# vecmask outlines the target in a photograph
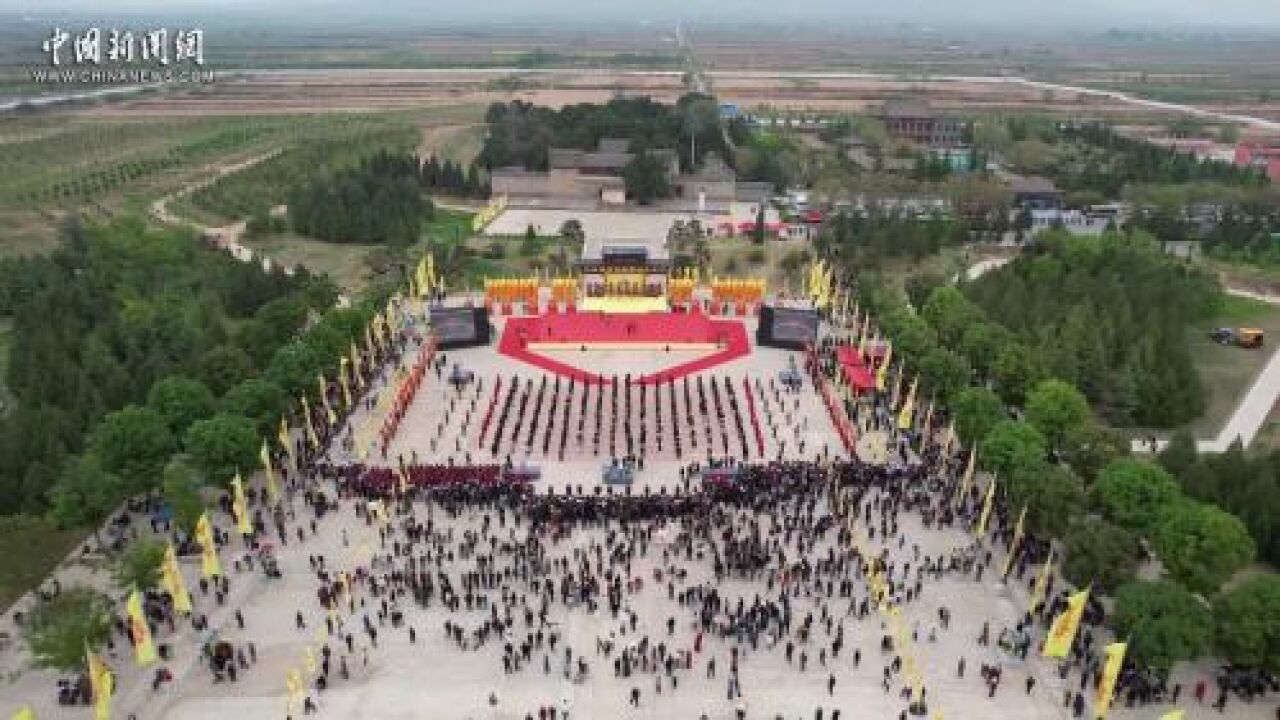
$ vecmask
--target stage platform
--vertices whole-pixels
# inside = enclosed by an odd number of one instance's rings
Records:
[[[587,297],[582,300],[582,309],[586,312],[600,312],[614,314],[638,314],[668,311],[668,303],[666,297]]]
[[[740,320],[714,319],[700,313],[663,313],[619,314],[578,312],[546,314],[534,317],[507,318],[498,349],[503,354],[560,375],[594,383],[606,381],[598,367],[592,367],[591,352],[639,352],[670,361],[659,363],[660,369],[642,377],[640,382],[659,382],[707,369],[749,354],[750,346],[745,328]],[[544,353],[559,353],[557,358]]]

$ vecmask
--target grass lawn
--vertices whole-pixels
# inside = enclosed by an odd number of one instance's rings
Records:
[[[1206,394],[1206,412],[1189,426],[1196,438],[1214,437],[1274,351],[1274,343],[1280,340],[1280,307],[1245,298],[1226,296],[1217,315],[1203,326],[1188,329],[1188,340],[1193,359],[1199,372]],[[1238,327],[1243,326],[1262,328],[1267,334],[1267,344],[1263,349],[1255,350],[1220,345],[1209,339],[1209,331],[1220,326]]]
[[[0,609],[6,609],[26,592],[38,586],[53,569],[79,543],[88,535],[84,529],[60,530],[42,518],[21,516],[0,517]]]
[[[365,260],[369,253],[380,246],[326,242],[292,234],[281,234],[252,239],[242,239],[243,244],[287,265],[302,265],[314,274],[326,274],[341,288],[351,294],[357,294],[366,287],[370,279],[370,271]]]
[[[1231,262],[1213,258],[1204,258],[1200,261],[1209,270],[1215,273],[1227,284],[1260,293],[1275,293],[1280,292],[1280,267],[1269,267],[1237,262]]]

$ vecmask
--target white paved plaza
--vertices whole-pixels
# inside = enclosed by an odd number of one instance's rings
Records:
[[[551,604],[548,625],[561,636],[558,652],[535,650],[531,661],[514,674],[503,673],[501,639],[465,651],[443,634],[446,619],[474,629],[489,615],[488,607],[448,612],[438,600],[423,608],[407,596],[394,603],[406,619],[400,629],[377,619],[378,598],[362,593],[368,604],[346,619],[345,629],[355,636],[354,651],[326,633],[310,558],[322,554],[333,571],[366,567],[371,553],[385,555],[402,533],[384,545],[377,526],[356,514],[361,501],[350,499],[309,527],[310,512],[298,496],[289,502],[307,539],[278,548],[283,578],[269,580],[259,571],[233,567],[246,550],[238,536],[220,553],[232,583],[223,606],[196,590],[199,567],[194,558],[182,565],[200,612],[209,614],[210,631],[197,635],[187,626],[158,630],[157,641],[173,646],[174,660],[164,663],[176,680],[153,692],[150,670],[136,669],[128,645],[118,640],[108,662],[119,672],[114,718],[220,720],[279,720],[286,717],[285,671],[300,664],[306,649],[328,642],[335,653],[330,687],[312,693],[318,718],[480,720],[538,718],[538,707],[568,708],[573,720],[656,719],[729,720],[740,706],[751,719],[809,720],[820,707],[826,720],[839,708],[841,720],[894,720],[902,709],[902,675],[894,675],[887,692],[880,682],[891,655],[879,651],[884,621],[874,613],[860,620],[845,598],[800,594],[792,604],[797,621],[812,611],[818,629],[823,605],[844,628],[844,646],[838,657],[819,661],[819,649],[831,641],[824,627],[796,648],[809,656],[805,672],[785,659],[782,645],[761,637],[759,647],[710,634],[674,689],[665,680],[658,695],[653,672],[615,678],[611,659],[597,652],[597,640],[613,637],[617,650],[644,637],[678,651],[694,648],[694,613],[667,595],[673,567],[688,573],[672,584],[676,593],[705,582],[731,601],[778,594],[762,577],[714,579],[705,530],[727,526],[728,515],[643,524],[653,540],[633,560],[626,578],[642,580],[641,588],[625,595],[623,619],[633,611],[639,622],[634,630],[607,610]],[[903,625],[916,631],[916,652],[928,691],[930,716],[950,720],[1056,720],[1070,717],[1054,667],[1041,660],[1019,661],[995,647],[994,637],[1016,623],[1027,603],[1026,581],[1007,586],[988,572],[981,582],[958,572],[924,582],[921,597],[903,606]],[[410,409],[387,458],[416,453],[420,462],[462,462],[468,446],[478,462],[494,460],[472,437],[480,422],[474,416],[466,433],[460,429],[474,386],[463,390],[449,421],[440,426],[453,393],[431,373]],[[54,703],[56,672],[32,669],[21,642],[0,655],[0,710],[9,712],[29,702],[39,718],[86,718],[89,707],[61,708]],[[792,458],[804,438],[807,455],[839,445],[822,403],[809,387],[770,409],[776,428],[765,427],[766,456],[775,457],[785,438]],[[465,536],[482,538],[480,548],[520,545],[528,536],[528,522],[500,524],[492,511],[471,509],[451,517],[440,507],[417,501],[411,515],[457,545]],[[927,529],[917,514],[904,513],[897,537],[867,542],[873,554],[885,549],[898,564],[965,551],[973,541],[959,529]],[[483,407],[495,377],[541,378],[543,371],[500,356],[492,346],[448,353],[446,358],[485,379],[478,406]],[[546,476],[539,485],[596,487],[605,456],[576,446],[563,462],[534,453]],[[235,682],[216,682],[197,659],[199,645],[212,637],[255,647],[257,659]],[[1276,706],[1232,701],[1224,715],[1194,703],[1189,690],[1208,666],[1179,669],[1187,718],[1274,719]],[[712,369],[707,375],[768,380],[787,367],[791,352],[755,349],[749,356]],[[576,528],[561,539],[541,538],[550,561],[590,553],[619,529],[614,525]],[[616,351],[599,351],[586,360],[600,372],[649,372],[660,359]],[[678,461],[666,450],[647,463],[637,482],[641,488],[676,488]],[[817,561],[836,545],[833,532],[801,551],[788,539],[790,558]],[[527,582],[505,577],[497,588],[483,590],[491,602],[507,594],[534,600]],[[563,646],[590,663],[589,676],[576,682],[564,678]],[[1126,708],[1120,699],[1110,717],[1120,720],[1155,719],[1169,707]],[[742,698],[726,698],[731,648],[739,647]],[[477,570],[476,559],[458,554],[438,566],[458,584],[461,573]],[[1001,665],[1004,679],[992,700],[979,674],[982,664]],[[107,588],[104,574],[73,567],[61,570],[64,584],[74,575]],[[672,538],[691,535],[692,554],[663,558]],[[770,528],[772,516],[736,515],[732,526]],[[376,649],[359,629],[366,612],[379,631]],[[975,641],[988,622],[994,643],[980,649]],[[866,596],[866,584],[853,572],[855,598]],[[517,616],[513,643],[525,637],[525,620]],[[938,625],[941,606],[952,613],[949,630]],[[639,708],[627,703],[633,686],[642,691]],[[218,526],[231,531],[230,517],[215,511]],[[340,656],[347,662],[349,680],[336,671]],[[707,678],[706,663],[716,658],[717,675]],[[967,661],[964,678],[956,676],[959,659]],[[1024,690],[1027,677],[1037,678],[1032,693]],[[326,480],[318,484],[332,497],[335,488]],[[820,517],[829,511],[824,500],[815,508]],[[667,618],[676,618],[674,634],[668,634]],[[837,678],[833,694],[826,687],[830,675]],[[241,611],[246,627],[238,628],[235,611]],[[550,673],[544,673],[542,655],[549,655]],[[299,610],[308,627],[295,627]],[[351,422],[369,422],[361,412]],[[4,625],[13,632],[11,612]]]

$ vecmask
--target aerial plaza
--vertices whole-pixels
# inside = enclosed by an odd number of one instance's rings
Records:
[[[844,280],[821,262],[810,268],[802,292],[788,296],[749,278],[702,279],[633,248],[617,255],[607,245],[572,278],[490,280],[482,293],[447,293],[428,258],[343,357],[340,376],[322,378],[263,449],[261,469],[238,480],[189,537],[164,521],[147,529],[142,505],[132,513],[138,531],[174,544],[158,589],[138,593],[83,678],[28,670],[5,690],[8,705],[28,704],[33,717],[240,718],[452,718],[962,719],[1157,718],[1182,706],[1187,717],[1272,718],[1275,708],[1226,698],[1204,667],[1184,667],[1168,680],[1124,669],[1124,644],[1097,625],[1100,608],[1084,588],[1069,587],[1048,544],[1028,536],[1018,510],[1000,500],[999,480],[977,470],[976,459]]]

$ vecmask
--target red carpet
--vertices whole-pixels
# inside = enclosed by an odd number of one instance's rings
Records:
[[[653,347],[665,345],[715,345],[721,348],[710,355],[668,367],[641,378],[640,382],[650,383],[663,382],[707,369],[748,354],[750,348],[745,328],[739,320],[714,320],[700,313],[649,313],[643,314],[559,313],[530,317],[509,318],[499,343],[499,352],[559,375],[593,383],[605,382],[605,378],[591,371],[554,359],[528,347],[529,343],[559,343],[577,345],[613,347],[632,344],[646,347],[642,352],[662,355],[662,350]],[[583,353],[582,365],[590,366],[590,353]]]

